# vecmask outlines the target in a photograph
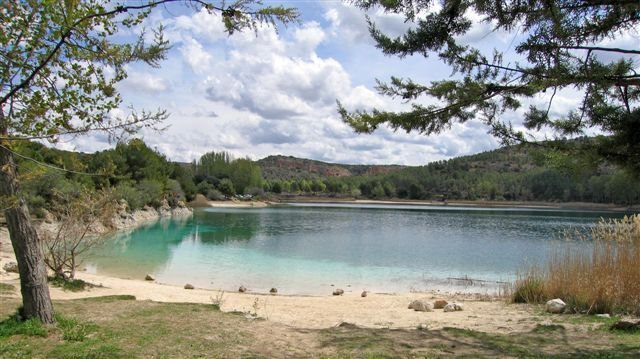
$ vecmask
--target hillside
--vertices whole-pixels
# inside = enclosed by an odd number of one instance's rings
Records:
[[[291,156],[273,155],[257,161],[262,171],[262,174],[265,180],[302,179],[311,179],[337,177],[360,176],[371,176],[387,174],[398,171],[406,167],[398,165],[349,165],[330,163],[293,157]]]

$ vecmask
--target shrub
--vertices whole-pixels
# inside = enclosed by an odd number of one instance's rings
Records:
[[[536,266],[532,266],[526,274],[519,277],[519,278],[515,283],[511,294],[511,298],[514,303],[539,303],[545,300],[546,298],[544,291],[544,281],[543,272]]]
[[[219,191],[215,189],[211,189],[207,192],[206,197],[210,200],[215,200],[213,201],[224,200],[225,198],[225,196]]]
[[[160,207],[163,196],[163,185],[159,181],[146,179],[138,183],[135,187],[139,194],[144,205],[149,205],[155,208]]]
[[[127,203],[130,209],[130,210],[134,210],[141,209],[145,204],[142,198],[136,189],[129,184],[130,183],[122,182],[115,188],[113,195],[116,200],[124,199]]]

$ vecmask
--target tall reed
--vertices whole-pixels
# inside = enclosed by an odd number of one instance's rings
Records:
[[[640,314],[640,215],[636,214],[619,219],[601,220],[587,235],[576,233],[568,235],[569,239],[578,240],[592,240],[592,250],[585,252],[574,251],[569,248],[554,251],[549,259],[543,273],[535,273],[536,277],[524,282],[522,277],[515,285],[513,299],[516,300],[515,294],[530,291],[537,288],[521,289],[523,285],[535,284],[541,287],[540,292],[530,302],[538,302],[551,298],[561,298],[568,304],[570,309],[592,313],[619,313]]]

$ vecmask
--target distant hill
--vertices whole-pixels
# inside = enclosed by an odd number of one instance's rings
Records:
[[[396,165],[351,165],[328,163],[320,161],[298,158],[290,156],[274,155],[257,161],[262,171],[262,175],[267,180],[288,179],[310,179],[336,177],[361,176],[373,176],[387,174],[399,171],[407,167],[406,166]]]

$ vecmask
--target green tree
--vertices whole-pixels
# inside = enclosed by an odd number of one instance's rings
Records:
[[[254,187],[262,187],[262,175],[261,170],[257,163],[254,162],[249,159],[239,159],[232,162],[230,167],[230,171],[228,175],[234,186],[237,193],[244,194],[245,190]]]
[[[222,180],[221,180],[218,186],[218,190],[223,194],[228,197],[233,196],[236,192],[236,190],[233,183],[230,179],[226,178]]]
[[[604,158],[613,159],[640,174],[640,74],[636,70],[637,64],[630,56],[640,54],[637,48],[620,48],[604,45],[602,40],[631,35],[640,22],[640,2],[633,0],[600,0],[596,1],[568,0],[547,1],[543,0],[518,1],[496,0],[397,0],[354,0],[355,4],[363,9],[381,7],[384,11],[403,14],[412,27],[399,37],[391,37],[383,33],[373,22],[369,21],[370,34],[384,54],[402,57],[413,55],[436,56],[458,75],[424,84],[393,76],[388,83],[378,81],[377,89],[381,94],[412,102],[412,108],[405,112],[390,112],[380,109],[350,112],[339,104],[339,111],[344,121],[360,132],[370,133],[385,123],[392,128],[418,132],[426,135],[437,134],[450,128],[452,124],[477,119],[485,123],[489,132],[507,144],[533,140],[537,132],[546,128],[554,132],[558,138],[585,134],[595,129],[609,135],[591,143]],[[486,51],[464,43],[462,38],[472,30],[474,16],[479,16],[482,22],[491,24],[494,30],[521,34],[522,41],[514,45],[512,52]],[[582,96],[581,105],[567,113],[554,113],[550,109],[556,93],[566,89],[574,90]],[[502,114],[519,110],[524,102],[544,93],[548,94],[548,103],[530,105],[524,116],[525,131],[517,130]]]
[[[101,0],[8,0],[0,2],[0,169],[0,194],[11,206],[4,211],[19,269],[23,302],[22,315],[26,318],[36,318],[45,323],[54,323],[54,314],[46,279],[46,271],[36,232],[30,221],[29,211],[19,186],[12,145],[16,140],[33,139],[47,139],[55,142],[59,135],[70,134],[76,135],[96,130],[105,131],[115,137],[127,133],[132,133],[145,126],[154,126],[167,117],[166,112],[134,112],[124,119],[107,115],[110,111],[119,107],[122,101],[115,85],[126,77],[126,64],[141,61],[156,67],[165,56],[169,45],[163,36],[162,27],[153,30],[154,38],[150,43],[143,32],[134,42],[122,42],[120,30],[140,25],[154,7],[171,3],[180,3],[198,9],[203,8],[220,14],[228,33],[255,27],[258,22],[289,22],[296,19],[297,12],[283,7],[260,7],[257,0],[240,0],[221,7],[199,0],[188,1],[166,0],[132,2]],[[107,76],[104,69],[108,67],[113,70],[113,76]]]

